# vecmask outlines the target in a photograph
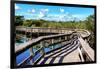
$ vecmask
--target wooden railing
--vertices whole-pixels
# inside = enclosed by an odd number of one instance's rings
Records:
[[[78,38],[78,39],[80,42],[81,46],[79,48],[81,58],[83,62],[88,61],[94,61],[95,60],[94,57],[95,59],[94,51],[87,42],[86,40],[85,40],[81,37]]]
[[[16,31],[21,31],[27,33],[55,33],[64,34],[68,34],[72,32],[76,32],[75,31],[81,35],[81,37],[86,38],[90,35],[90,32],[88,30],[82,29],[74,29],[60,28],[46,28],[42,27],[44,28],[38,27],[23,27],[17,26],[16,29]]]
[[[76,35],[72,35],[76,32],[71,32],[73,33],[65,34],[60,34],[47,36],[43,36],[39,37],[36,39],[31,40],[25,43],[15,47],[15,52],[16,56],[17,56],[29,49],[30,51],[30,56],[24,60],[20,63],[19,62],[18,66],[23,66],[23,65],[27,63],[25,62],[32,60],[30,59],[34,58],[34,56],[35,56],[39,53],[41,53],[41,55],[37,60],[33,61],[31,61],[31,63],[32,65],[39,61],[41,58],[42,57],[47,53],[48,53],[61,47],[65,45],[66,45],[66,41],[68,41],[74,37]],[[44,49],[46,47],[51,47],[51,51],[45,52]],[[39,47],[37,51],[34,52],[33,49],[36,45],[37,46]],[[58,44],[60,47],[56,48],[54,48],[56,44],[57,45]]]
[[[18,26],[17,28],[16,26],[16,31],[21,31],[34,33],[69,33],[74,30],[69,30],[65,28],[47,28],[35,27],[22,27]]]
[[[53,52],[51,51],[58,49],[57,47],[56,49],[54,48],[56,44],[57,46],[57,44],[61,46],[59,48],[66,45],[66,41],[68,41],[74,38],[74,36],[77,36],[79,41],[80,41],[81,46],[79,47],[78,47],[80,58],[81,56],[81,61],[83,62],[87,60],[88,61],[94,61],[94,50],[92,49],[91,48],[88,43],[84,40],[83,39],[84,37],[75,30],[77,32],[75,32],[72,30],[68,32],[69,31],[62,31],[66,29],[61,30],[63,29],[60,29],[60,31],[56,29],[57,30],[56,31],[54,30],[52,27],[52,30],[48,28],[48,29],[46,28],[45,30],[44,27],[41,31],[41,27],[40,29],[38,28],[30,28],[32,29],[28,28],[30,29],[22,28],[23,27],[19,28],[17,26],[16,30],[25,31],[27,30],[27,32],[44,32],[42,31],[46,32],[55,32],[57,33],[59,32],[61,34],[54,35],[44,36],[39,37],[35,39],[33,39],[25,43],[15,47],[15,52],[16,56],[17,56],[26,51],[26,50],[30,50],[30,56],[23,60],[21,63],[17,64],[17,66],[22,66],[28,62],[29,60],[31,64],[31,65],[36,64],[43,56],[44,58],[44,55],[50,52]],[[31,60],[39,53],[42,55],[40,57],[35,60]],[[45,52],[44,48],[47,48],[45,47],[50,47],[51,49],[50,51],[46,52]],[[33,48],[35,48],[38,47],[38,48],[34,53]],[[91,33],[86,34],[89,36],[90,34]],[[87,58],[84,58],[84,54],[85,56]],[[87,32],[86,30],[85,32]],[[67,32],[69,33],[66,33]]]

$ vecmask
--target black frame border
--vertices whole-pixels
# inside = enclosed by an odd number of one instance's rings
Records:
[[[26,68],[37,67],[41,67],[56,66],[69,65],[73,65],[88,64],[92,64],[97,63],[97,39],[96,28],[97,30],[96,23],[97,23],[96,20],[97,14],[96,16],[97,10],[96,6],[91,5],[87,5],[73,4],[59,3],[55,3],[43,2],[29,1],[13,1],[11,0],[10,9],[10,23],[11,21],[10,28],[10,68]],[[52,64],[37,65],[33,65],[35,66],[30,65],[22,67],[17,67],[16,64],[16,57],[14,52],[15,50],[14,46],[15,40],[14,41],[15,35],[14,31],[15,32],[14,18],[15,14],[14,16],[15,11],[14,6],[15,8],[15,3],[26,4],[30,4],[45,5],[58,6],[62,6],[77,7],[90,8],[94,8],[94,10],[95,14],[94,12],[95,18],[95,32],[94,30],[95,38],[95,47],[96,45],[95,50],[95,54],[94,58],[95,56],[95,61],[89,62],[76,62],[66,63]]]

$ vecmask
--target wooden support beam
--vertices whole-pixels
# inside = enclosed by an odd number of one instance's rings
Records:
[[[54,39],[51,39],[51,43],[53,44],[54,43]],[[52,51],[54,49],[53,45],[52,47]]]
[[[61,41],[61,37],[59,37],[59,43]]]
[[[32,39],[32,27],[31,30],[30,35],[31,41]]]
[[[44,46],[45,48],[44,44],[45,46],[44,41],[42,41],[41,43],[40,41],[40,46],[42,49],[42,54],[45,55]]]
[[[39,29],[37,29],[37,34],[39,38],[39,32],[41,32],[41,30]]]
[[[79,54],[82,62],[84,62],[85,61],[83,57],[82,53],[80,49],[80,47],[78,47]]]
[[[90,60],[94,61],[94,51],[89,45],[86,40],[83,40],[81,36],[80,38],[78,38],[82,46],[82,47],[86,54],[90,59]]]
[[[70,36],[68,34],[67,39],[69,41]]]
[[[67,40],[67,36],[65,36],[65,40]]]
[[[26,36],[27,34],[27,28],[24,29],[26,29],[25,34]]]
[[[32,47],[28,50],[30,50],[30,56],[34,56],[33,48]],[[33,61],[35,60],[30,60],[30,64],[33,64],[35,62]],[[32,58],[34,59],[34,57]]]

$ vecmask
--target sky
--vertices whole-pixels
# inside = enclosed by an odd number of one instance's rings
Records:
[[[18,15],[24,16],[25,19],[36,19],[37,20],[42,19],[52,21],[71,21],[76,20],[77,21],[81,20],[85,20],[87,16],[88,17],[90,15],[94,14],[94,8],[90,8],[76,7],[61,6],[57,6],[43,5],[29,4],[17,4],[16,2],[15,7],[15,13],[16,17]]]

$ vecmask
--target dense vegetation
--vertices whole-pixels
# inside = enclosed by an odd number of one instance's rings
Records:
[[[60,22],[52,21],[48,21],[40,19],[41,20],[35,20],[29,19],[31,20],[25,20],[23,16],[16,16],[15,19],[15,24],[16,26],[20,26],[33,27],[45,27],[58,28],[63,28],[76,29],[76,28],[79,29],[86,29],[92,31],[94,30],[94,15],[91,15],[87,17],[86,20],[82,21],[68,21],[64,22],[58,21]]]

